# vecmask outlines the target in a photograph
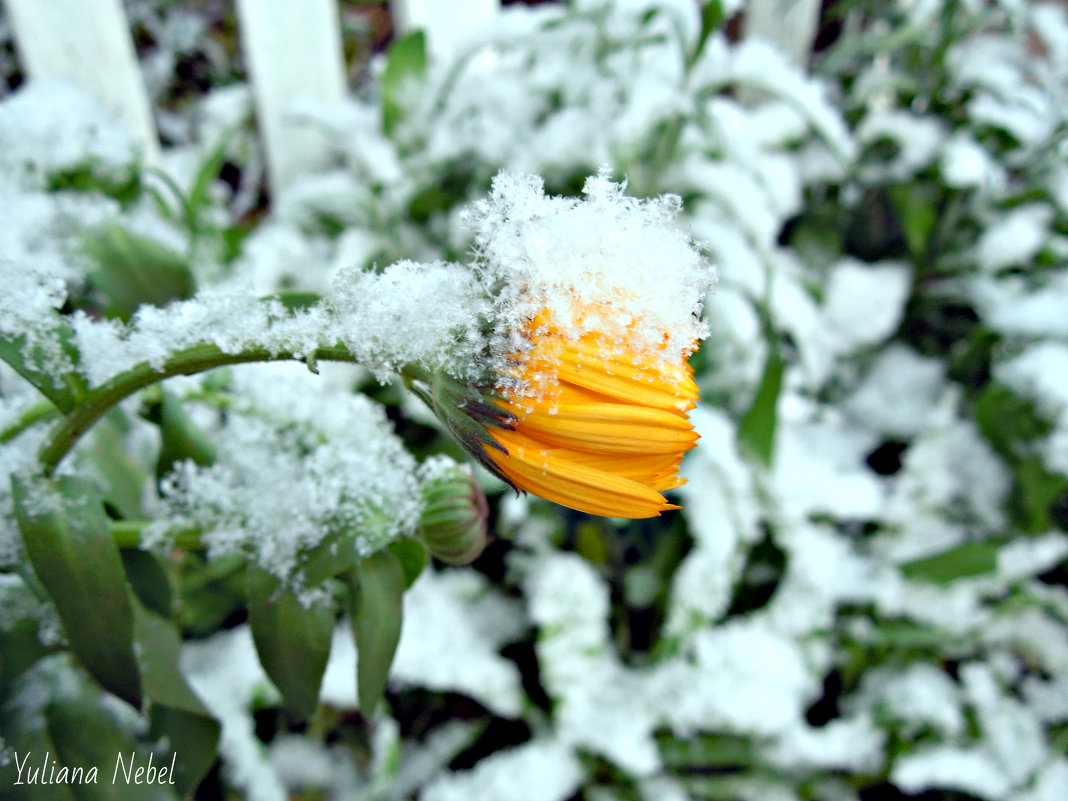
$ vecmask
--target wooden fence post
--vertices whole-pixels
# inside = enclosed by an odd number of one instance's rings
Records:
[[[148,98],[135,53],[127,19],[120,0],[4,0],[13,28],[21,64],[30,79],[67,78],[122,119],[141,148],[148,163],[154,163],[159,152],[159,143]]]
[[[275,191],[283,188],[302,172],[323,167],[328,149],[321,133],[294,117],[294,104],[302,101],[335,102],[344,98],[345,77],[339,18],[336,0],[238,0],[237,8],[242,48],[251,77],[258,124],[265,146],[271,187]]]

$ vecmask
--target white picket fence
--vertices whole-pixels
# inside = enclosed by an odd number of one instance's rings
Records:
[[[249,69],[259,129],[266,151],[269,179],[274,189],[286,186],[298,173],[321,166],[325,143],[305,127],[294,123],[290,111],[297,104],[336,101],[345,93],[345,74],[337,0],[236,0],[241,43]],[[3,0],[15,35],[21,65],[30,79],[67,78],[125,120],[150,163],[159,154],[159,141],[121,0]],[[500,13],[499,0],[392,0],[391,8],[398,30],[425,29],[431,52],[447,53],[471,32]],[[820,5],[819,0],[750,0],[746,5],[746,35],[768,39],[780,46],[795,63],[804,64],[810,51]]]

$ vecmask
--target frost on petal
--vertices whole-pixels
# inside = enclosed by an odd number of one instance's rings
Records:
[[[612,183],[604,173],[586,180],[583,200],[545,195],[541,179],[531,175],[504,172],[495,178],[488,198],[473,205],[466,218],[475,233],[476,264],[488,285],[503,284],[494,309],[498,333],[497,351],[505,370],[507,355],[521,347],[521,332],[540,313],[547,313],[563,336],[577,338],[592,332],[603,336],[607,344],[623,342],[634,353],[681,363],[707,331],[701,316],[703,301],[715,274],[674,220],[682,201],[673,195],[644,201],[624,195],[624,185]]]

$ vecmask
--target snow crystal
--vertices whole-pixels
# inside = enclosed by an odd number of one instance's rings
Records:
[[[831,769],[870,774],[878,771],[883,765],[886,734],[876,726],[870,715],[861,715],[856,717],[836,719],[821,727],[813,727],[805,724],[789,728],[780,735],[767,750],[767,755],[772,762],[789,771],[815,767],[827,770]]]
[[[761,533],[757,525],[759,512],[752,477],[748,467],[736,450],[736,430],[726,414],[708,407],[700,406],[691,413],[691,421],[702,438],[702,447],[697,449],[684,461],[682,471],[688,482],[678,490],[683,499],[683,512],[690,524],[696,545],[681,563],[673,578],[666,630],[671,634],[680,634],[716,619],[725,612],[732,598],[735,581],[743,566],[744,554],[743,544],[753,542]]]
[[[1020,84],[1015,87],[1011,100],[1004,100],[988,94],[979,94],[967,103],[967,112],[973,122],[1003,130],[1025,146],[1038,147],[1048,141],[1054,131],[1054,113],[1050,105],[1052,100],[1035,87]]]
[[[328,261],[328,251],[326,243],[306,235],[295,225],[278,220],[270,220],[256,227],[242,243],[242,251],[234,266],[235,270],[249,285],[250,291],[262,296],[282,290],[291,289],[310,292],[324,292],[330,287],[330,277],[324,268]]]
[[[798,723],[811,694],[818,686],[807,670],[798,644],[791,638],[774,631],[763,623],[735,618],[721,627],[699,630],[689,643],[690,660],[667,663],[658,673],[660,691],[659,706],[664,719],[681,735],[699,730],[722,729],[760,735],[772,735]]]
[[[907,794],[917,794],[928,789],[955,789],[989,801],[1001,801],[1007,797],[1013,784],[991,759],[991,755],[986,750],[979,747],[964,747],[942,744],[923,746],[898,758],[891,771],[891,781]]]
[[[1051,420],[1068,415],[1068,345],[1052,342],[1042,342],[1027,347],[1017,355],[996,365],[995,374],[997,379],[1037,405],[1039,413]]]
[[[832,266],[823,306],[828,323],[849,349],[874,344],[886,338],[896,330],[904,314],[904,306],[911,288],[911,271],[907,265],[896,263],[868,264],[852,259],[846,259]]]
[[[699,316],[714,273],[687,237],[673,222],[682,202],[675,195],[643,201],[623,195],[624,186],[612,183],[604,173],[586,180],[584,200],[545,196],[539,177],[504,172],[495,178],[488,198],[473,205],[466,219],[475,233],[476,262],[487,283],[504,282],[495,310],[499,328],[498,355],[504,358],[523,345],[523,330],[537,315],[548,310],[554,323],[565,335],[576,338],[592,331],[604,335],[607,343],[625,343],[625,348],[660,359],[681,360],[707,332]]]
[[[1062,757],[1051,763],[1039,773],[1032,786],[1014,797],[1014,801],[1063,801],[1065,789],[1068,786],[1068,758]]]
[[[901,727],[902,736],[911,740],[919,736],[926,727],[944,735],[952,737],[963,733],[965,724],[961,689],[945,671],[929,663],[918,662],[909,664],[900,669],[881,667],[870,670],[862,679],[859,696],[851,702],[892,720]]]
[[[59,376],[74,367],[58,334],[61,324],[57,311],[66,300],[66,286],[63,280],[30,264],[17,264],[0,259],[0,281],[4,288],[0,301],[0,336],[10,341],[23,337],[22,353],[28,364],[37,365],[53,377],[53,384],[59,387]]]
[[[460,692],[479,701],[498,714],[508,717],[518,717],[522,709],[523,696],[518,672],[514,664],[499,655],[498,651],[516,627],[507,623],[491,632],[482,631],[485,621],[473,606],[472,599],[480,595],[489,596],[484,604],[499,614],[509,610],[505,599],[491,592],[479,574],[460,571],[435,572],[427,569],[404,596],[405,622],[391,675],[398,681],[435,690]]]
[[[870,111],[857,128],[856,135],[862,145],[872,147],[882,142],[890,142],[897,150],[890,158],[865,164],[862,170],[863,179],[870,182],[889,181],[906,181],[933,163],[939,154],[947,134],[940,121],[933,118],[918,116],[906,111],[895,109],[883,111]]]
[[[932,415],[929,428],[908,448],[903,460],[903,470],[897,477],[886,515],[908,529],[915,530],[920,520],[928,518],[981,525],[987,531],[1000,531],[1005,523],[1004,505],[1011,483],[1007,468],[980,433],[973,421],[955,417],[956,392],[948,392]]]
[[[940,170],[947,185],[956,188],[985,188],[992,191],[1005,181],[998,165],[983,146],[967,133],[958,132],[947,142],[940,158]]]
[[[481,329],[489,313],[489,307],[483,297],[483,289],[472,272],[460,266],[438,262],[428,265],[403,260],[380,273],[345,270],[337,277],[329,302],[335,321],[334,330],[338,339],[350,349],[360,363],[378,371],[396,370],[409,363],[417,363],[431,370],[443,368],[460,377],[474,377],[481,371],[478,361],[483,349]]]
[[[944,367],[940,361],[923,357],[903,345],[894,343],[882,350],[874,359],[856,390],[845,402],[843,408],[850,418],[880,435],[903,440],[909,440],[924,429],[928,417],[935,408],[944,391]]]
[[[980,727],[984,736],[984,743],[1006,775],[1017,786],[1026,784],[1034,772],[1048,759],[1050,752],[1044,728],[1032,711],[1015,699],[1002,692],[989,664],[972,662],[961,667],[960,676],[965,694],[976,711]]]
[[[789,520],[803,520],[813,513],[824,512],[843,518],[864,520],[877,518],[883,502],[883,493],[877,479],[865,465],[864,458],[874,445],[872,437],[864,432],[845,425],[838,415],[829,410],[825,421],[794,419],[785,405],[780,412],[780,428],[776,446],[776,457],[772,475],[781,513]]]
[[[359,785],[353,761],[343,748],[326,746],[310,738],[297,735],[283,735],[273,740],[269,746],[269,760],[281,780],[292,793],[299,797],[300,791],[309,788],[332,788],[336,793],[339,785],[355,789]]]
[[[1043,573],[1054,568],[1068,556],[1068,536],[1059,532],[1051,532],[1041,536],[1009,542],[1000,548],[997,555],[997,571],[999,576],[1008,581],[1016,581]]]
[[[528,567],[528,588],[531,616],[541,630],[536,650],[547,690],[556,702],[556,732],[564,741],[600,754],[635,774],[646,775],[659,769],[659,758],[652,734],[656,725],[658,705],[648,699],[660,697],[659,686],[646,674],[624,670],[609,647],[607,625],[608,589],[588,564],[574,555],[546,553]]]
[[[984,277],[973,281],[970,286],[970,294],[984,320],[991,329],[1002,334],[1026,337],[1051,337],[1068,340],[1068,316],[1065,311],[1068,294],[1068,270],[1060,270],[1045,276],[1042,282],[1034,285],[1020,276],[1009,276],[997,281]]]
[[[298,381],[278,381],[283,369],[302,370],[294,365],[257,365],[233,370],[240,397],[251,398],[246,407],[239,400],[214,435],[219,456],[213,465],[203,468],[189,461],[179,465],[165,481],[159,528],[199,526],[210,554],[246,551],[266,570],[283,579],[300,581],[295,573],[300,555],[330,536],[353,537],[357,550],[366,556],[414,529],[420,508],[414,461],[391,431],[382,408],[363,396],[321,387],[317,393],[307,392]]]
[[[536,740],[520,746],[496,752],[480,761],[475,768],[465,772],[444,775],[432,780],[422,792],[421,801],[564,801],[571,796],[579,786],[585,774],[581,765],[569,747],[555,740]]]
[[[994,272],[1008,267],[1019,266],[1028,267],[1049,238],[1049,227],[1053,214],[1048,205],[1035,203],[1015,208],[983,231],[975,247],[975,258],[980,268],[987,272]]]
[[[284,801],[288,797],[283,783],[256,734],[252,708],[255,701],[277,698],[277,693],[259,664],[249,627],[242,627],[220,632],[206,640],[188,642],[183,645],[180,661],[182,672],[190,686],[221,726],[219,749],[228,779],[258,801]]]
[[[847,162],[854,157],[856,146],[839,113],[827,98],[825,87],[788,64],[784,56],[768,42],[752,39],[743,41],[732,51],[728,51],[722,38],[717,34],[709,39],[697,63],[691,71],[691,81],[694,86],[718,87],[735,83],[762,91],[790,105],[806,119],[840,161]]]
[[[34,80],[26,83],[0,103],[0,173],[27,187],[44,188],[54,174],[79,168],[90,168],[98,174],[115,174],[132,166],[136,153],[133,141],[122,122],[66,80]]]

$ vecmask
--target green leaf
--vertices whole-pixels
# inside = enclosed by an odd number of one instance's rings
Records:
[[[927,256],[931,235],[939,218],[938,199],[938,189],[927,184],[917,182],[892,187],[889,192],[896,209],[899,221],[909,250],[914,258],[922,259]]]
[[[127,579],[138,600],[149,609],[166,618],[170,617],[172,613],[174,594],[171,577],[158,556],[150,552],[134,548],[122,548],[120,552]]]
[[[5,749],[10,749],[11,761],[0,760],[0,786],[3,790],[5,801],[76,801],[68,786],[59,784],[28,783],[29,774],[41,767],[46,755],[55,755],[57,751],[42,716],[37,714],[28,714],[22,709],[8,707],[0,711],[0,731]],[[23,766],[22,784],[15,784],[19,779],[18,769]]]
[[[84,697],[66,697],[50,702],[46,708],[46,717],[57,760],[71,771],[81,769],[83,777],[96,770],[96,782],[70,782],[69,787],[77,801],[178,801],[170,782],[170,760],[165,760],[138,744],[96,700]],[[135,772],[140,768],[146,769],[138,776]]]
[[[693,65],[698,60],[711,33],[718,28],[723,20],[724,14],[723,3],[719,0],[710,0],[701,8],[701,28],[698,40],[692,54],[689,59],[689,64]]]
[[[249,569],[249,622],[260,661],[268,676],[282,694],[288,711],[302,719],[310,717],[318,707],[319,690],[329,655],[336,615],[334,609],[321,606],[305,608],[291,591],[281,590],[278,580],[254,568]]]
[[[322,297],[319,293],[304,291],[283,291],[261,298],[261,301],[267,301],[276,300],[281,303],[284,308],[290,311],[300,311],[311,307],[321,302]]]
[[[376,553],[359,563],[348,573],[350,610],[357,649],[357,685],[360,709],[365,717],[371,717],[385,690],[390,667],[400,638],[403,611],[404,573],[399,559],[389,550]]]
[[[143,518],[142,495],[148,473],[130,455],[126,446],[124,430],[129,424],[121,410],[115,409],[93,427],[85,452],[96,468],[95,474],[105,483],[104,500],[120,517],[128,519]]]
[[[30,563],[55,605],[73,651],[101,685],[140,708],[141,682],[133,647],[134,622],[123,567],[118,550],[110,533],[101,498],[95,486],[82,478],[63,477],[53,482],[37,477],[20,477],[12,476],[13,498],[16,515]]]
[[[219,724],[211,718],[159,704],[153,704],[149,713],[149,737],[155,741],[165,739],[173,756],[174,772],[173,776],[176,790],[184,798],[191,798],[202,780],[216,760],[220,729]]]
[[[1019,487],[1018,496],[1023,518],[1023,523],[1029,533],[1039,533],[1049,528],[1052,524],[1050,512],[1051,507],[1060,495],[1068,489],[1068,478],[1058,473],[1048,472],[1040,456],[1032,456],[1016,465],[1015,474]]]
[[[986,384],[974,403],[974,416],[982,434],[1000,456],[1011,462],[1026,458],[1032,453],[1031,443],[1049,434],[1052,425],[1040,416],[1033,403],[1017,395],[1007,387],[992,381]]]
[[[26,334],[11,335],[4,333],[0,335],[0,358],[10,366],[54,404],[61,412],[66,413],[72,409],[85,388],[84,379],[72,369],[58,376],[53,373],[57,358],[67,358],[72,365],[78,364],[78,355],[74,342],[73,330],[65,319],[57,313],[49,318],[48,331],[37,331],[35,343],[28,347]]]
[[[147,411],[147,416],[159,426],[161,437],[161,447],[156,468],[157,480],[171,471],[176,463],[190,459],[199,466],[209,466],[214,463],[216,456],[216,449],[209,437],[197,426],[186,412],[181,401],[172,393],[162,389],[159,403]]]
[[[429,560],[429,554],[426,547],[420,540],[410,537],[406,537],[390,543],[387,547],[399,560],[404,574],[405,589],[410,588],[422,572]]]
[[[90,235],[84,243],[84,250],[95,265],[88,276],[92,285],[103,294],[105,302],[105,314],[127,320],[141,304],[163,305],[173,300],[190,298],[196,291],[195,281],[184,257],[156,240],[133,233],[115,224],[108,224]]]
[[[404,114],[403,95],[407,85],[423,76],[427,66],[427,59],[425,37],[422,31],[416,31],[396,41],[390,49],[387,63],[381,79],[383,132],[388,136],[392,134],[397,124]]]
[[[960,578],[991,572],[996,568],[999,547],[997,543],[989,542],[970,542],[931,556],[909,562],[901,565],[901,571],[907,578],[925,580],[937,583],[948,583]]]
[[[772,460],[777,416],[777,402],[781,387],[784,368],[784,362],[775,343],[769,341],[769,348],[761,381],[752,404],[739,426],[738,435],[739,444],[766,465],[770,465]]]
[[[218,178],[226,160],[226,154],[230,143],[235,133],[246,122],[244,118],[224,132],[201,166],[196,175],[185,206],[187,216],[186,223],[191,234],[195,235],[199,233],[201,212],[211,198],[209,193],[211,186]]]
[[[170,753],[174,754],[174,779],[177,790],[184,798],[191,795],[215,760],[220,728],[187,683],[180,670],[181,637],[174,623],[136,604],[136,635],[146,695],[153,701],[149,715],[151,740],[166,739]]]
[[[45,655],[46,651],[38,635],[38,622],[30,618],[22,618],[17,620],[5,620],[0,630],[0,697],[6,689],[17,677]]]
[[[152,701],[200,715],[209,715],[206,709],[182,676],[179,665],[181,638],[177,629],[172,622],[145,608],[139,604],[135,604],[135,628],[138,656],[144,683],[144,692]]]
[[[301,575],[306,586],[315,587],[323,582],[348,570],[363,558],[358,546],[353,532],[347,531],[329,535],[306,553],[301,564]]]

